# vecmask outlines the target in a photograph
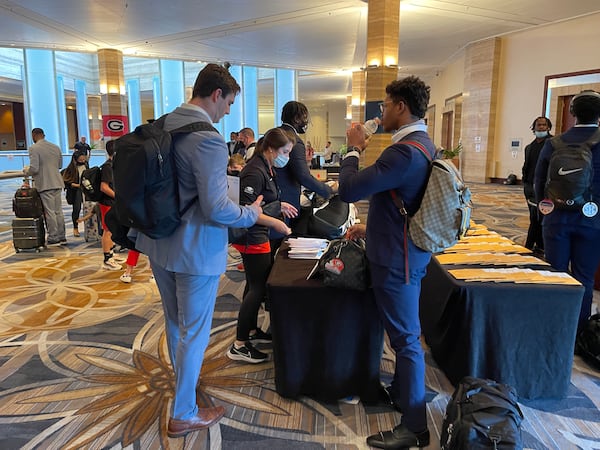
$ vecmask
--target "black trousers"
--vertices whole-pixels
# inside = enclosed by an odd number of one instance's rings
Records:
[[[525,244],[525,247],[529,249],[534,249],[535,246],[539,250],[544,251],[544,245],[541,220],[540,213],[537,207],[532,205],[528,203],[530,223]]]
[[[272,265],[272,260],[271,253],[257,254],[248,254],[242,253],[242,258],[245,272],[246,282],[243,299],[239,310],[236,339],[240,341],[248,341],[250,331],[256,329],[258,316],[261,304],[264,300],[266,295],[266,284]]]

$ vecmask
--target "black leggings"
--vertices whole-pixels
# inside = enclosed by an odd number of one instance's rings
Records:
[[[72,206],[72,220],[74,229],[78,229],[78,224],[77,220],[78,220],[80,216],[83,199],[83,195],[81,189],[76,189]]]
[[[246,284],[242,303],[239,310],[236,339],[240,341],[248,341],[250,331],[257,329],[257,319],[261,304],[266,294],[266,282],[270,272],[272,264],[271,253],[257,254],[248,254],[242,253],[242,258],[244,266],[246,280]]]

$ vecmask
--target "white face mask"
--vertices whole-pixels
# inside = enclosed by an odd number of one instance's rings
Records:
[[[536,138],[543,138],[547,136],[548,136],[548,131],[534,131]]]
[[[286,156],[281,154],[278,154],[274,160],[273,163],[274,167],[278,168],[282,168],[286,166],[289,161],[289,157]]]

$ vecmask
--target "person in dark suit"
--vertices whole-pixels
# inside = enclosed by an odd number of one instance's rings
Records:
[[[541,220],[539,211],[535,200],[534,183],[535,168],[542,148],[545,142],[551,136],[552,122],[546,117],[541,116],[536,118],[531,126],[531,129],[535,136],[534,140],[526,146],[524,152],[525,156],[522,171],[522,180],[524,188],[524,193],[529,210],[530,223],[525,244],[526,248],[533,250],[535,254],[544,255],[544,249]]]
[[[410,216],[416,212],[423,196],[429,172],[429,161],[409,141],[416,141],[426,148],[433,157],[436,149],[427,133],[427,127],[423,119],[429,102],[430,88],[417,77],[409,77],[394,81],[387,86],[385,99],[380,105],[383,129],[387,132],[395,131],[391,145],[384,150],[374,164],[359,171],[360,155],[366,148],[364,127],[358,123],[347,131],[348,150],[340,166],[339,194],[342,200],[351,202],[370,197],[367,225],[354,225],[348,232],[348,238],[366,237],[366,249],[369,262],[375,300],[392,347],[396,355],[395,372],[391,386],[385,389],[393,405],[402,411],[402,422],[392,430],[367,437],[367,444],[373,447],[392,449],[428,446],[430,438],[427,426],[425,395],[425,362],[420,340],[419,299],[421,283],[432,254],[417,247],[408,236],[404,217],[395,206],[390,191],[394,189],[403,200]]]
[[[565,272],[569,270],[575,279],[582,283],[585,289],[578,324],[578,330],[582,329],[590,315],[593,295],[594,274],[600,263],[600,215],[598,211],[598,199],[600,199],[600,143],[592,147],[592,160],[594,175],[592,181],[592,201],[588,202],[581,210],[567,210],[555,208],[543,217],[542,223],[545,257],[552,267]],[[570,110],[576,119],[576,124],[559,137],[566,143],[579,143],[587,141],[598,129],[598,122],[600,118],[600,94],[593,91],[584,91],[572,98]],[[544,186],[546,182],[550,158],[554,149],[551,140],[547,140],[541,151],[536,168],[534,181],[537,204],[545,198]]]
[[[281,201],[291,204],[300,212],[300,206],[301,186],[327,199],[331,197],[336,188],[318,180],[310,174],[307,164],[305,144],[299,135],[305,133],[309,122],[308,108],[302,103],[295,101],[288,101],[282,109],[281,118],[282,123],[281,128],[295,137],[295,143],[289,156],[289,163],[284,167],[275,169],[281,194]],[[276,243],[282,236],[271,233],[272,244],[275,250],[278,246]],[[295,221],[291,220],[289,224],[293,232]]]

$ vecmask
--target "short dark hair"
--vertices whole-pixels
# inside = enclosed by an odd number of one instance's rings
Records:
[[[282,123],[287,123],[293,125],[299,122],[304,121],[308,121],[309,115],[307,107],[302,103],[295,101],[289,101],[283,106],[281,114],[281,119]]]
[[[41,128],[33,128],[32,130],[32,134],[38,134],[45,135],[43,129]]]
[[[109,156],[113,156],[115,151],[114,144],[114,140],[109,140],[111,141],[106,142],[105,147],[106,151]]]
[[[409,107],[412,115],[420,119],[425,116],[429,102],[430,94],[430,87],[417,77],[413,76],[409,76],[403,79],[392,81],[386,88],[386,95],[387,93],[395,104],[402,101]]]
[[[530,129],[534,131],[535,130],[535,126],[538,119],[545,119],[548,129],[551,130],[552,128],[552,123],[550,119],[544,116],[539,116],[535,118],[531,125]]]
[[[597,123],[600,117],[600,94],[592,90],[585,90],[573,97],[570,107],[571,112],[577,119],[578,123],[583,124],[590,124]]]
[[[223,98],[232,93],[236,96],[240,91],[240,86],[226,68],[220,65],[211,63],[206,65],[199,73],[195,81],[192,94],[192,98],[205,98],[210,96],[216,89],[221,89]]]

